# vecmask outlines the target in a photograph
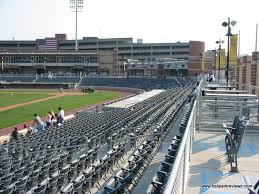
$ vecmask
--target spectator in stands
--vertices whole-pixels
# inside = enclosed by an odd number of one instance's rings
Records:
[[[54,118],[55,118],[55,114],[53,110],[50,111],[50,112],[52,116],[51,119],[52,123]]]
[[[52,121],[52,117],[53,117],[51,113],[51,111],[49,111],[47,115],[46,122],[46,128],[49,128],[51,125]]]
[[[36,114],[34,114],[35,118],[34,119],[33,125],[31,126],[35,126],[35,127],[38,132],[42,132],[44,129],[44,124],[41,118]]]
[[[209,81],[209,73],[206,73],[204,77],[206,81]]]
[[[60,107],[58,107],[59,112],[57,114],[57,124],[65,122],[64,121],[64,110]]]
[[[17,127],[15,127],[13,132],[11,134],[10,138],[11,142],[13,140],[16,140],[14,141],[18,140],[20,135],[19,135]]]
[[[210,76],[211,82],[215,82],[215,78],[214,74],[211,74]]]

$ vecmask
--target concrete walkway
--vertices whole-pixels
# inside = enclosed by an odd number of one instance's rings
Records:
[[[188,186],[187,187],[186,194],[248,194],[249,192],[247,188],[245,188],[245,182],[243,176],[248,176],[251,181],[253,185],[259,180],[259,133],[245,133],[238,157],[238,163],[239,173],[230,173],[230,164],[226,162],[225,147],[224,141],[225,135],[223,132],[196,132],[193,147],[193,151],[191,159],[191,163]],[[232,188],[226,188],[229,184]],[[220,186],[225,188],[219,188]]]

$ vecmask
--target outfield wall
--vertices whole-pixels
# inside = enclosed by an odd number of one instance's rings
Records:
[[[87,88],[92,88],[96,90],[102,90],[113,91],[128,92],[139,94],[145,92],[145,90],[137,88],[120,87],[115,87],[105,86],[80,86],[80,89]]]
[[[28,82],[30,83],[0,83],[0,89],[16,89],[20,88],[27,89],[58,89],[62,87],[64,89],[74,89],[75,85],[74,83],[34,83]]]

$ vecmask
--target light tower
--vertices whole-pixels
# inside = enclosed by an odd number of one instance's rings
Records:
[[[230,53],[229,55],[230,40],[230,36],[234,36],[233,35],[231,32],[231,26],[233,27],[235,26],[237,22],[234,20],[231,21],[229,17],[227,21],[228,22],[224,21],[222,24],[223,27],[227,27],[228,30],[226,36],[228,37],[228,41],[227,45],[228,43],[227,47],[228,45],[227,50],[228,50],[227,55],[227,68],[226,73],[227,83],[228,85],[229,79],[229,57]]]
[[[75,23],[75,49],[77,52],[78,48],[77,32],[77,16],[78,12],[82,12],[84,4],[84,0],[70,0],[70,9],[74,12],[75,12],[76,15],[75,20],[76,20]]]

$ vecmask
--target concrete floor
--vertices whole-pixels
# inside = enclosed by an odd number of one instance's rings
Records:
[[[253,185],[259,180],[259,133],[245,133],[241,147],[238,156],[238,163],[239,173],[230,173],[230,164],[226,162],[225,147],[224,141],[225,133],[221,132],[195,132],[195,140],[193,146],[193,152],[191,158],[191,164],[190,169],[189,180],[185,194],[248,194],[249,192],[247,188],[244,188],[245,182],[243,176],[248,176],[251,181]],[[228,185],[232,185],[236,188],[211,188],[213,184],[217,186]],[[210,188],[206,187],[205,189],[204,185],[210,185]],[[237,188],[238,184],[239,188]]]

